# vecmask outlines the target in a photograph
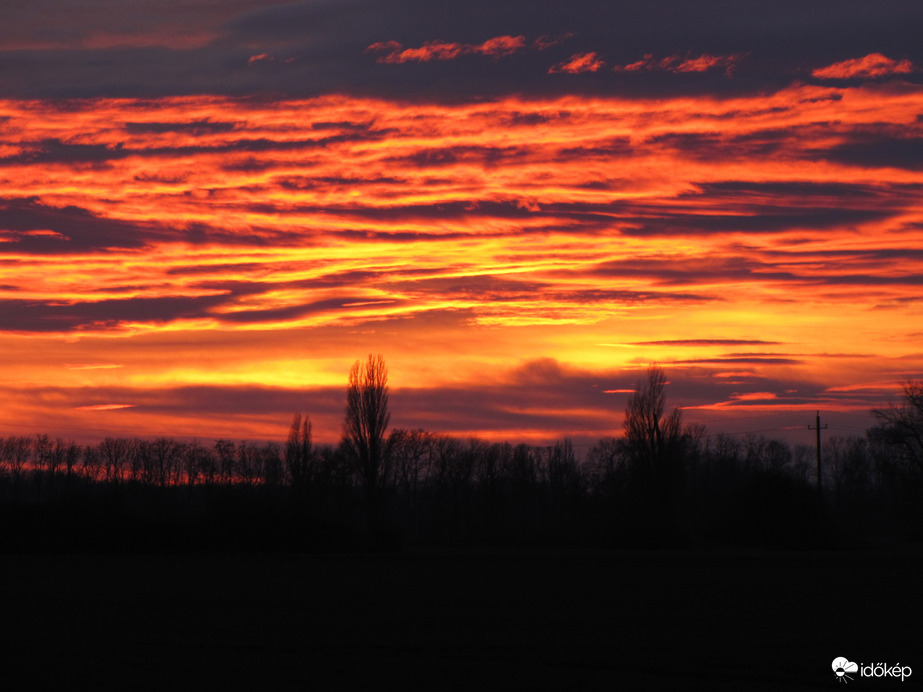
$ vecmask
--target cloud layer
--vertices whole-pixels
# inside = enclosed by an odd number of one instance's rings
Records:
[[[667,366],[673,398],[697,420],[733,426],[735,417],[792,416],[818,408],[855,416],[887,401],[900,380],[923,372],[919,343],[923,288],[923,86],[919,4],[842,2],[832,19],[800,3],[716,3],[706,17],[686,3],[542,3],[523,16],[516,3],[304,2],[158,2],[157,8],[98,0],[62,13],[41,1],[0,10],[0,336],[8,378],[0,414],[16,429],[115,430],[283,435],[289,412],[311,413],[319,435],[338,437],[345,376],[353,359],[381,351],[391,365],[396,425],[523,439],[615,433],[627,394],[650,361]]]
[[[834,13],[795,0],[714,2],[704,9],[682,0],[611,2],[580,0],[523,5],[515,0],[449,0],[437,3],[421,0],[235,0],[220,3],[195,0],[156,0],[152,2],[93,0],[65,8],[50,0],[5,4],[0,10],[0,92],[11,97],[149,96],[275,93],[298,98],[333,93],[394,98],[454,99],[517,94],[551,97],[569,94],[574,84],[548,74],[581,74],[581,93],[665,94],[707,90],[716,94],[759,93],[814,74],[817,79],[893,74],[919,82],[920,74],[907,66],[923,64],[918,28],[923,22],[923,10],[917,2],[892,2],[874,5],[862,0],[842,0]],[[576,70],[577,66],[601,64],[606,68]]]

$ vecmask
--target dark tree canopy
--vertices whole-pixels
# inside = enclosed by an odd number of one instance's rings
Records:
[[[293,418],[285,450],[285,461],[289,477],[294,487],[302,487],[308,480],[313,453],[312,444],[312,425],[309,417],[296,413]]]
[[[344,442],[355,464],[369,501],[374,503],[389,476],[389,458],[385,433],[390,420],[389,403],[388,371],[383,356],[370,354],[364,366],[358,359],[350,369],[347,393],[347,404],[344,425]]]
[[[872,411],[879,424],[868,431],[869,440],[883,452],[880,456],[886,467],[908,481],[918,485],[923,485],[923,381],[909,381],[903,384],[903,400],[901,405]]]
[[[662,368],[658,366],[649,366],[645,379],[639,382],[629,399],[625,412],[624,427],[626,444],[633,461],[655,477],[661,475],[666,471],[665,467],[677,456],[682,440],[682,416],[679,409],[674,409],[669,415],[665,415],[666,407],[666,398],[665,393],[666,377]]]
[[[651,539],[660,542],[671,542],[678,533],[678,512],[685,478],[684,437],[681,412],[677,409],[666,414],[666,375],[661,367],[654,365],[647,369],[645,378],[638,383],[627,404],[624,422],[625,437],[623,442],[631,480],[636,490],[635,498],[644,503],[645,530],[651,532]]]

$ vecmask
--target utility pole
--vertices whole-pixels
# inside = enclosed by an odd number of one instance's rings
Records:
[[[822,493],[821,457],[821,430],[828,428],[827,424],[821,426],[820,421],[820,415],[818,410],[816,416],[816,426],[808,426],[808,430],[816,430],[816,458],[817,490],[818,500],[822,503],[823,498]]]

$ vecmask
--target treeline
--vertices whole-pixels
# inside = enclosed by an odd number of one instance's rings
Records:
[[[387,392],[383,361],[370,360],[365,369],[353,368],[343,440],[337,445],[313,445],[309,418],[295,415],[286,443],[219,440],[211,444],[170,439],[107,438],[97,444],[83,445],[42,435],[0,439],[0,550],[94,549],[111,550],[319,550],[390,549],[404,545],[641,547],[731,545],[788,548],[855,546],[923,538],[922,409],[914,404],[920,385],[907,384],[904,405],[879,412],[879,424],[862,437],[829,437],[822,445],[823,475],[818,489],[814,448],[756,436],[709,435],[703,427],[683,426],[681,414],[665,408],[663,372],[653,367],[628,402],[622,436],[603,438],[580,455],[567,439],[548,445],[515,445],[400,428],[387,431]]]
[[[158,486],[234,484],[253,485],[278,485],[292,482],[293,473],[279,443],[237,442],[221,439],[210,445],[164,437],[153,439],[121,438],[108,437],[97,444],[82,446],[73,442],[41,434],[31,438],[12,436],[0,440],[0,472],[16,484],[27,476],[41,478],[43,486],[53,487],[82,480],[116,485],[125,484],[139,484]]]
[[[857,545],[888,539],[918,539],[921,525],[920,492],[889,472],[865,437],[830,438],[824,442],[823,504],[816,498],[815,448],[759,437],[688,435],[682,457],[682,478],[673,497],[655,498],[621,438],[604,438],[580,456],[567,439],[545,447],[463,439],[417,430],[393,429],[387,439],[389,455],[381,486],[382,509],[370,517],[361,476],[344,446],[217,441],[213,445],[162,438],[152,440],[113,438],[86,447],[45,436],[5,438],[0,445],[0,536],[6,545],[24,548],[56,547],[161,548],[350,549],[374,544],[386,547],[410,543],[436,545],[544,545],[600,547],[724,544],[794,547]]]

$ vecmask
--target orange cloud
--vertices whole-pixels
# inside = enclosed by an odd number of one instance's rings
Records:
[[[662,71],[677,73],[699,73],[718,68],[724,69],[726,76],[731,77],[745,54],[738,54],[719,56],[704,54],[694,58],[675,55],[662,58],[655,58],[653,54],[646,54],[641,60],[627,64],[614,66],[613,71],[619,72]]]
[[[672,71],[679,73],[688,72],[704,72],[716,68],[724,68],[726,76],[730,76],[736,68],[742,56],[741,55],[717,56],[704,54],[696,58],[689,58],[682,60],[679,64],[672,67]]]
[[[548,74],[563,73],[576,74],[588,72],[595,72],[601,69],[605,66],[605,62],[597,57],[597,53],[593,52],[587,53],[580,53],[572,55],[570,60],[555,64],[548,70]]]
[[[298,100],[237,99],[204,95],[147,100],[0,101],[0,202],[0,334],[10,375],[0,389],[0,417],[9,429],[37,430],[51,424],[105,436],[117,422],[127,434],[284,435],[290,412],[311,405],[319,439],[336,442],[342,412],[342,388],[352,360],[372,351],[386,354],[395,388],[394,424],[463,430],[523,430],[619,419],[618,397],[638,379],[595,377],[662,362],[674,383],[690,381],[684,404],[817,409],[818,402],[861,410],[882,394],[855,388],[863,382],[896,382],[923,368],[918,346],[923,246],[922,89],[803,85],[765,94],[736,97],[500,99],[450,105],[335,96]],[[532,378],[546,390],[522,390],[512,413],[501,387],[478,393],[513,363],[552,357],[563,365]],[[797,399],[785,393],[793,381],[819,384]],[[463,417],[437,408],[444,401],[469,401]],[[579,385],[589,392],[564,404],[556,399]],[[114,402],[133,402],[135,409],[99,409]]]
[[[812,77],[826,79],[875,78],[899,74],[908,74],[915,71],[914,65],[907,59],[898,61],[889,58],[879,53],[872,53],[861,58],[852,59],[838,62],[823,68],[819,68],[812,71]]]
[[[506,57],[525,47],[525,36],[498,36],[479,44],[466,44],[437,41],[425,42],[422,47],[405,49],[399,42],[391,41],[374,43],[367,48],[366,52],[384,53],[377,58],[376,62],[388,64],[396,64],[408,62],[427,62],[435,60],[441,61],[452,60],[462,55],[479,54],[497,58]]]
[[[499,36],[486,41],[479,46],[474,46],[472,52],[479,53],[497,58],[509,56],[521,49],[525,46],[525,38],[522,36]]]

